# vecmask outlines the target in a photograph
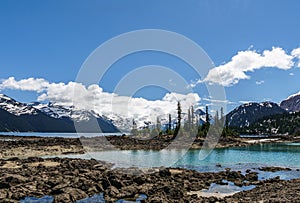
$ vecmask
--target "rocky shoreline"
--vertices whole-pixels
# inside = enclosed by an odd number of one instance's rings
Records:
[[[0,135],[0,158],[8,158],[15,157],[24,158],[34,156],[57,155],[72,153],[84,153],[84,150],[80,141],[78,138],[64,138],[50,137],[18,136],[10,136]]]
[[[117,168],[112,169],[113,164],[94,160],[88,160],[64,158],[52,158],[44,159],[38,157],[48,155],[58,155],[72,153],[83,153],[87,150],[108,150],[116,147],[120,149],[151,149],[158,150],[170,146],[170,139],[157,137],[150,140],[139,140],[124,136],[115,136],[91,138],[20,137],[15,136],[0,136],[0,202],[18,202],[22,199],[29,196],[41,197],[47,195],[54,197],[54,202],[73,202],[97,194],[103,193],[107,202],[114,202],[119,199],[134,200],[141,194],[148,196],[145,202],[249,202],[269,201],[274,202],[300,202],[299,192],[300,184],[300,179],[285,181],[281,180],[277,177],[269,180],[258,180],[257,172],[248,169],[244,175],[239,171],[233,171],[229,169],[219,172],[204,173],[180,168],[158,168],[143,170],[136,168],[121,169]],[[253,185],[254,189],[222,197],[217,194],[210,196],[203,195],[203,190],[209,188],[212,183],[223,185],[229,184],[223,181],[230,181],[237,187]],[[236,138],[221,138],[216,147],[227,147],[252,145],[256,143],[248,139]],[[265,167],[258,170],[274,172],[280,170],[292,170],[288,168],[270,167]],[[199,148],[205,143],[203,139],[196,139],[191,147],[195,149]],[[186,139],[179,139],[172,142],[175,147],[185,146]],[[279,139],[274,140],[265,140],[262,142],[272,142],[295,141],[294,139]],[[205,144],[209,146],[210,142]]]
[[[263,139],[257,140],[242,138],[231,137],[223,138],[213,138],[206,142],[204,138],[199,138],[183,137],[173,140],[168,137],[154,137],[150,139],[139,139],[128,136],[102,136],[90,138],[80,137],[82,138],[69,138],[49,137],[17,136],[10,136],[0,135],[0,158],[21,157],[25,158],[32,156],[60,155],[63,154],[81,154],[87,151],[99,151],[120,149],[121,150],[150,150],[173,149],[198,149],[202,147],[213,148],[239,147],[253,145],[258,143],[285,142],[300,141],[300,138],[286,137],[281,137],[274,139]]]
[[[279,201],[287,201],[296,202],[300,200],[299,190],[300,186],[300,179],[288,181],[281,181],[278,177],[270,180],[259,181],[256,172],[247,171],[244,175],[238,171],[231,171],[229,168],[224,171],[215,173],[201,173],[196,171],[177,168],[158,168],[145,170],[141,170],[136,168],[120,169],[111,169],[111,164],[94,160],[87,160],[63,158],[55,158],[45,159],[34,157],[25,159],[13,158],[4,160],[0,160],[0,202],[16,202],[28,196],[40,197],[47,195],[54,197],[54,202],[73,202],[97,194],[103,193],[105,198],[106,202],[114,202],[119,199],[133,200],[139,195],[144,193],[147,197],[146,202],[232,202]],[[208,189],[212,183],[227,184],[222,181],[225,180],[230,181],[239,186],[246,185],[257,185],[253,190],[240,192],[231,196],[223,198],[213,197],[200,197],[196,192],[204,189]]]

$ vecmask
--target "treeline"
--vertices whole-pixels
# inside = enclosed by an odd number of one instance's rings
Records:
[[[247,127],[237,129],[240,133],[255,134],[283,134],[296,135],[300,135],[300,112],[295,112],[297,113],[292,113],[278,114],[265,117],[251,124]]]
[[[170,113],[168,116],[168,123],[162,125],[160,120],[158,117],[155,125],[151,125],[151,123],[145,123],[145,125],[142,129],[138,129],[135,120],[133,119],[131,134],[135,136],[144,137],[149,137],[149,136],[153,137],[158,135],[163,136],[170,136],[173,140],[177,135],[184,136],[195,135],[199,138],[206,137],[208,133],[216,135],[220,135],[224,137],[233,136],[238,136],[238,133],[228,126],[228,124],[226,120],[226,116],[224,115],[223,108],[220,109],[220,114],[218,110],[213,118],[212,118],[209,113],[208,107],[206,105],[205,114],[205,118],[206,119],[202,120],[201,115],[195,115],[194,107],[192,106],[189,108],[187,113],[184,113],[182,111],[180,101],[177,104],[177,115],[176,122],[173,121]],[[182,114],[187,114],[187,118],[185,121],[182,121]]]

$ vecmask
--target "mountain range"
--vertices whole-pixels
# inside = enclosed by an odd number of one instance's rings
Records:
[[[76,130],[80,132],[99,132],[99,125],[103,133],[111,133],[123,131],[129,131],[132,127],[132,118],[128,118],[118,115],[117,113],[109,115],[100,115],[93,111],[84,110],[71,106],[64,106],[51,103],[45,104],[37,102],[27,103],[22,103],[0,93],[0,131],[23,131],[46,132],[76,132]],[[242,128],[251,126],[262,119],[268,117],[276,115],[282,115],[289,114],[300,111],[300,93],[292,95],[278,104],[269,101],[260,103],[254,102],[250,102],[239,106],[226,115],[226,119],[229,126],[234,127]],[[196,109],[194,113],[202,124],[205,122],[205,113],[200,109]],[[146,117],[138,120],[139,126],[140,128],[145,123],[149,123]],[[162,118],[161,123],[163,124],[168,122],[166,118]],[[183,113],[183,120],[187,121],[187,115]],[[172,122],[176,122],[176,118],[172,118]]]
[[[49,104],[31,103],[28,104],[19,102],[5,95],[0,94],[0,131],[10,131],[31,132],[29,131],[38,132],[99,132],[99,126],[102,133],[111,133],[120,132],[116,126],[110,121],[92,112],[77,109],[74,107],[70,107],[56,106],[50,103]]]
[[[250,102],[252,103],[247,103],[240,106],[234,109],[234,110],[227,114],[226,118],[229,126],[237,127],[241,127],[248,126],[254,122],[264,117],[277,114],[281,114],[286,113],[286,110],[282,109],[278,104],[271,102],[260,102],[262,103]]]
[[[286,99],[282,101],[279,105],[275,103],[270,101],[257,103],[258,102],[251,102],[244,104],[241,105],[230,112],[226,115],[226,118],[228,122],[228,125],[234,127],[247,127],[263,118],[268,117],[275,115],[282,115],[288,113],[295,113],[300,111],[300,92],[298,93],[290,96]]]

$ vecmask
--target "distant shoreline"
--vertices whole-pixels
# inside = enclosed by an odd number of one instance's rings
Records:
[[[0,142],[1,146],[0,153],[0,158],[22,157],[39,156],[50,156],[64,154],[82,154],[88,151],[102,151],[119,149],[120,150],[160,150],[168,148],[169,149],[201,149],[202,147],[209,148],[218,148],[239,147],[253,145],[260,143],[289,142],[300,142],[300,137],[281,137],[269,139],[261,138],[254,139],[252,138],[234,138],[236,137],[221,138],[218,140],[213,140],[206,142],[204,138],[195,139],[192,143],[184,137],[177,140],[171,140],[167,137],[155,137],[151,139],[147,139],[143,140],[139,139],[135,139],[129,136],[108,136],[72,138],[54,137],[24,136],[0,135]]]

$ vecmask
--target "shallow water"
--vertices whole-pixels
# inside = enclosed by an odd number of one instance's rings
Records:
[[[300,171],[295,170],[300,168],[300,143],[272,143],[270,144],[261,144],[243,147],[239,147],[220,149],[215,149],[209,152],[209,155],[203,159],[201,155],[209,151],[191,150],[186,151],[182,150],[165,150],[157,151],[137,150],[115,151],[111,151],[93,152],[85,154],[69,155],[62,155],[58,157],[82,158],[87,159],[92,158],[115,163],[115,167],[130,167],[134,166],[139,167],[158,167],[162,166],[169,167],[178,167],[196,170],[202,172],[210,172],[223,171],[227,168],[231,168],[233,170],[238,170],[245,174],[247,169],[251,169],[251,171],[257,171],[259,180],[269,179],[278,176],[282,179],[287,180],[300,177]],[[240,191],[254,189],[254,185],[240,187],[236,186],[231,182],[228,182],[228,185],[220,185],[213,183],[208,190],[203,190],[203,192],[224,194],[231,193],[235,193]],[[260,171],[259,167],[270,166],[288,167],[294,169],[290,171],[284,171],[270,172]],[[118,201],[122,202],[123,200]]]
[[[281,167],[300,168],[300,143],[274,143],[270,144],[261,144],[243,147],[239,147],[219,149],[215,149],[210,152],[208,156],[203,159],[200,155],[204,151],[198,150],[190,150],[186,151],[182,150],[163,150],[159,151],[145,150],[135,150],[113,151],[90,152],[85,154],[69,155],[63,155],[59,157],[83,158],[87,159],[92,158],[115,163],[115,167],[129,167],[133,166],[140,167],[156,167],[165,166],[180,167],[194,169],[198,171],[219,171],[224,170],[225,167],[229,167],[235,170],[239,170],[255,168],[266,166],[279,166]]]
[[[236,193],[242,191],[250,190],[256,187],[254,185],[244,186],[240,187],[235,185],[233,182],[227,181],[222,181],[229,183],[226,185],[221,185],[214,183],[211,184],[208,190],[203,190],[203,192],[212,193],[224,193],[222,194],[230,193],[228,194]]]

